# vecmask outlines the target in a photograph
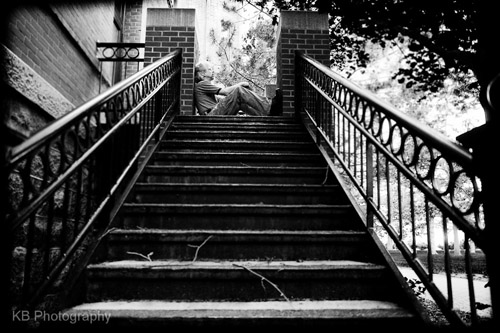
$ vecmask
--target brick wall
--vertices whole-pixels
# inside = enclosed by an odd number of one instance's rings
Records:
[[[123,31],[123,42],[140,42],[141,36],[141,27],[143,0],[131,0],[127,2]]]
[[[183,55],[183,59],[181,81],[181,114],[194,114],[193,98],[194,78],[194,65],[198,58],[197,44],[195,30],[195,10],[191,9],[153,9],[149,8],[147,14],[145,58],[145,65],[152,63],[176,49],[182,49]]]
[[[98,4],[88,3],[87,5],[76,2],[71,2],[67,4],[58,4],[51,7],[35,5],[31,6],[19,7],[11,12],[5,44],[8,48],[50,84],[64,95],[72,104],[79,105],[98,93],[98,64],[95,53],[95,41],[100,40],[111,40],[113,33],[113,18],[114,8],[113,2],[103,2]]]
[[[16,93],[15,100],[19,100],[28,118],[29,112],[44,112],[40,119],[48,117],[57,118],[98,94],[99,84],[99,66],[96,56],[95,42],[99,40],[104,41],[116,40],[117,30],[113,23],[114,9],[114,0],[97,2],[83,1],[59,2],[49,5],[44,2],[32,2],[23,6],[13,6],[5,16],[8,20],[4,23],[5,29],[1,43],[10,57],[2,57],[2,67],[7,68],[5,81]],[[36,127],[25,128],[24,124],[19,124],[19,128],[28,133],[35,131]],[[24,107],[33,103],[35,107],[31,111]],[[12,112],[16,113],[19,108],[12,108]],[[27,102],[20,101],[23,96]],[[15,119],[21,119],[12,113]]]
[[[330,45],[328,19],[327,14],[321,14],[313,12],[282,11],[280,21],[277,51],[277,85],[283,90],[283,114],[286,116],[294,116],[295,80],[295,51],[298,50],[314,58],[329,67],[330,65]]]
[[[132,43],[141,42],[142,20],[143,0],[128,0],[127,3],[123,29],[123,42],[127,42]],[[124,63],[124,76],[127,77],[137,72],[141,67],[141,65],[135,62]]]

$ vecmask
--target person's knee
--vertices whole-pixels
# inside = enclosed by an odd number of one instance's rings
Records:
[[[244,89],[247,89],[243,87],[244,86],[239,85],[237,86],[236,87],[233,92],[234,93],[238,95],[242,95],[244,93]]]

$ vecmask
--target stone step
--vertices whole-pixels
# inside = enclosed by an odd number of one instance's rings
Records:
[[[328,184],[332,184],[333,180],[332,174],[327,167],[299,167],[257,166],[255,167],[249,166],[169,166],[147,165],[142,174],[140,181],[150,183],[154,182],[171,183],[219,183],[240,184],[244,183],[249,184],[310,184],[315,185]]]
[[[117,216],[116,226],[127,228],[191,229],[252,230],[358,230],[365,227],[355,215],[352,206],[348,205],[269,205],[259,204],[255,205],[243,204],[145,204],[125,203]]]
[[[200,124],[215,123],[224,123],[233,124],[237,123],[250,124],[266,124],[268,125],[279,124],[285,125],[290,124],[298,124],[298,122],[295,118],[289,117],[279,117],[257,116],[204,116],[182,115],[178,115],[175,119],[174,124],[187,122]]]
[[[287,299],[314,299],[318,300],[365,299],[395,301],[395,293],[390,291],[394,286],[394,281],[385,266],[371,263],[346,260],[332,261],[325,260],[305,261],[216,261],[142,260],[123,260],[106,262],[89,265],[86,272],[87,288],[87,301],[156,299],[163,300],[217,300],[250,301]]]
[[[300,142],[310,142],[312,140],[307,132],[298,130],[296,131],[279,131],[265,130],[249,131],[243,128],[238,130],[219,130],[215,131],[210,129],[202,130],[195,129],[191,130],[178,130],[168,131],[165,136],[164,140],[177,139],[202,139],[221,140],[236,139],[243,140],[266,141],[272,140],[275,141]]]
[[[395,302],[371,300],[325,300],[319,301],[309,300],[273,301],[249,302],[211,301],[207,302],[175,302],[160,300],[140,300],[138,301],[114,301],[86,303],[67,309],[61,313],[71,318],[91,318],[95,320],[80,321],[79,326],[86,325],[90,328],[102,327],[107,329],[114,327],[127,328],[131,327],[173,329],[215,329],[219,332],[223,332],[244,327],[248,329],[297,329],[301,328],[318,329],[329,329],[336,332],[340,330],[350,330],[362,328],[373,330],[379,329],[385,331],[389,327],[412,327],[412,329],[423,328],[422,324],[414,314]],[[54,325],[72,327],[70,322],[59,321],[49,324]]]
[[[340,185],[325,185],[277,184],[213,184],[209,183],[205,184],[161,183],[136,183],[127,202],[140,203],[187,203],[210,204],[275,204],[279,205],[296,204],[348,204],[347,198]]]
[[[106,260],[116,260],[135,259],[140,254],[147,256],[150,252],[153,260],[164,259],[194,260],[221,259],[255,260],[259,259],[272,260],[349,260],[366,261],[370,259],[374,249],[366,232],[356,231],[295,231],[273,230],[175,230],[153,229],[117,229],[110,232],[106,240],[107,254]]]
[[[303,131],[304,129],[303,125],[296,123],[275,123],[253,122],[216,122],[208,122],[204,123],[198,122],[173,122],[169,130],[198,130],[202,129],[204,130],[208,129],[213,131],[228,130],[239,130],[243,129],[247,131]]]
[[[297,141],[293,142],[266,140],[245,140],[239,139],[213,140],[192,138],[194,139],[172,139],[162,141],[159,152],[165,149],[172,150],[187,151],[212,151],[219,152],[223,151],[242,152],[257,153],[266,152],[289,152],[293,153],[300,152],[317,152],[317,148],[313,142],[303,142]]]
[[[326,168],[327,164],[323,157],[318,153],[297,153],[275,152],[261,152],[257,154],[250,152],[222,152],[190,151],[186,152],[175,150],[162,150],[154,154],[151,165],[181,165],[185,166],[202,165],[210,165],[214,166],[218,165],[231,166],[293,166],[306,167],[310,166],[314,167],[323,166]]]

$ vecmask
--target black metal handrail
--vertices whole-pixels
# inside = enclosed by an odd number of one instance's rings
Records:
[[[119,81],[129,76],[129,72],[134,73],[140,70],[140,63],[144,63],[144,55],[145,43],[123,42],[96,42],[96,48],[98,53],[97,58],[99,62],[99,93],[101,92],[102,86],[102,81],[103,63],[109,62],[114,63],[112,69],[111,77],[115,78],[119,75]]]
[[[6,211],[6,219],[13,256],[12,261],[12,306],[33,308],[54,285],[60,285],[71,273],[69,267],[77,262],[91,247],[92,236],[99,230],[105,230],[113,219],[135,180],[165,133],[166,125],[180,110],[180,80],[182,61],[182,50],[176,50],[50,124],[19,145],[11,148],[7,153],[6,178],[9,195]]]
[[[473,268],[472,263],[476,246],[484,252],[486,248],[483,235],[485,225],[481,187],[481,181],[474,167],[471,153],[460,146],[335,73],[329,68],[298,51],[296,57],[296,115],[312,126],[312,133],[327,156],[333,156],[330,161],[333,170],[344,181],[367,225],[379,239],[391,241],[403,256],[451,323],[461,325],[475,325],[479,322],[476,306]],[[454,306],[458,293],[452,282],[451,260],[458,260],[451,256],[448,235],[449,221],[463,233],[465,251],[463,259],[468,285],[467,299],[471,314],[470,324],[461,319]],[[445,290],[439,288],[434,281],[437,244],[435,237],[435,225],[442,227],[442,253],[446,282]],[[419,253],[419,246],[427,249],[423,258]]]

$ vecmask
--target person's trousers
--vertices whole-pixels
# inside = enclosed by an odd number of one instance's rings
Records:
[[[242,86],[238,86],[229,94],[219,101],[209,114],[210,115],[236,115],[240,109],[248,115],[257,116],[268,116],[271,106],[271,101],[267,98],[259,95],[252,91]]]

